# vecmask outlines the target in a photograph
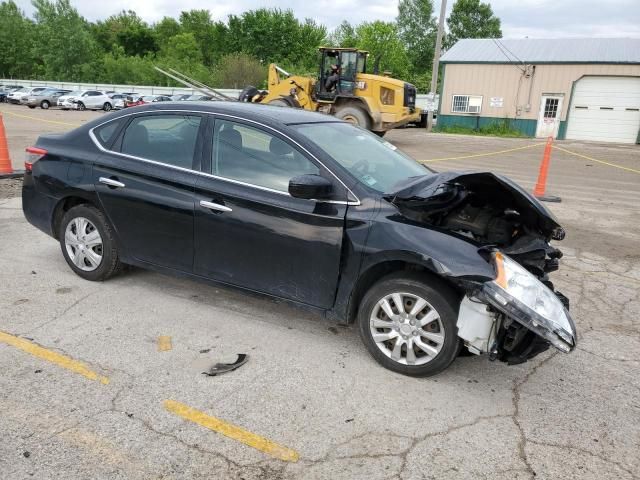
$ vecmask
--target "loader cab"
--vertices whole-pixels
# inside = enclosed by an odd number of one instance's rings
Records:
[[[334,101],[337,96],[353,96],[357,81],[356,78],[358,74],[366,72],[366,63],[368,52],[351,48],[320,48],[320,70],[316,90],[316,97],[322,101]],[[327,80],[331,74],[331,65],[336,65],[339,69],[339,79],[334,90],[328,91],[326,87]]]

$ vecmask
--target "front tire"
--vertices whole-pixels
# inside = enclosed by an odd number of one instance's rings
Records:
[[[344,107],[339,107],[335,114],[335,117],[362,128],[367,130],[371,130],[371,120],[369,114],[363,109],[359,107],[355,106],[342,106]]]
[[[387,369],[409,376],[425,377],[437,374],[446,369],[457,356],[460,346],[456,324],[459,301],[458,295],[445,284],[437,279],[406,272],[385,277],[367,292],[361,302],[358,314],[359,333],[366,347],[375,360]]]
[[[75,273],[84,279],[92,281],[103,281],[118,273],[122,268],[116,243],[112,229],[103,213],[92,205],[83,204],[74,207],[65,213],[60,224],[58,235],[63,255],[68,264]]]
[[[86,109],[86,107],[84,103],[83,102],[79,102],[78,105],[78,110],[83,111],[87,110]]]

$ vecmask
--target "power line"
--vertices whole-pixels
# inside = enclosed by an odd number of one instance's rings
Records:
[[[525,66],[525,68],[523,68],[518,65],[516,65],[513,59],[509,57],[505,51],[506,47],[499,42],[498,41],[498,40],[494,38],[493,41],[501,52],[509,62],[511,64],[519,70],[524,74],[526,73],[526,68],[526,64],[511,52],[510,53],[521,63]]]

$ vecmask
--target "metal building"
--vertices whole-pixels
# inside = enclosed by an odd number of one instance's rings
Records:
[[[465,39],[458,42],[442,56],[441,63],[443,67],[438,116],[438,127],[457,125],[475,128],[503,122],[529,136],[625,143],[640,143],[640,39],[614,38],[592,38],[588,39]]]

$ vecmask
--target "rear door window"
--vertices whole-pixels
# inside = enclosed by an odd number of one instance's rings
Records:
[[[193,162],[198,133],[202,116],[181,114],[167,114],[165,115],[141,116],[134,118],[126,128],[122,140],[121,153],[130,155],[183,168],[193,169]]]

